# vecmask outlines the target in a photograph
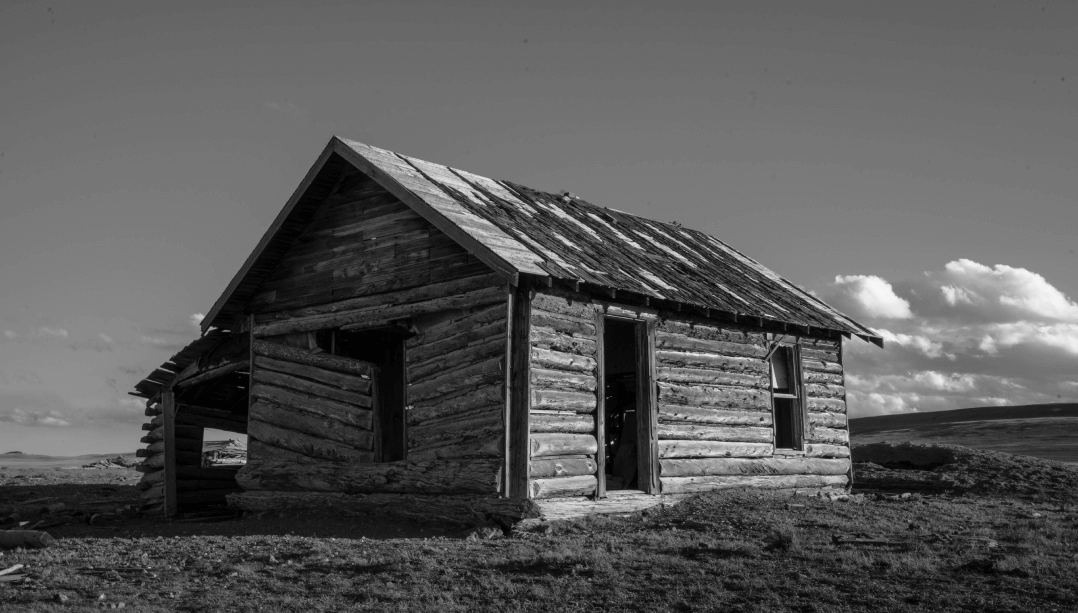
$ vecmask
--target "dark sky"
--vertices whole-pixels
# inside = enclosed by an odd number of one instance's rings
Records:
[[[525,10],[505,3],[231,3],[0,3],[0,450],[53,453],[130,450],[137,442],[142,407],[126,395],[132,384],[198,333],[191,317],[209,309],[333,134],[550,191],[568,190],[592,202],[708,231],[890,335],[886,352],[851,342],[848,366],[852,414],[1078,399],[1078,259],[1074,237],[1078,223],[1078,2],[728,3],[543,2]]]

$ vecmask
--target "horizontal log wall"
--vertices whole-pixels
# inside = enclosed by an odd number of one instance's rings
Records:
[[[596,434],[597,380],[597,335],[595,323],[595,306],[585,297],[540,292],[533,297],[530,339],[531,354],[530,377],[530,498],[547,498],[595,494],[597,483],[596,473],[598,446]]]
[[[740,486],[801,488],[846,485],[850,466],[840,346],[837,341],[801,339],[807,425],[804,454],[776,453],[769,391],[768,342],[762,332],[736,326],[691,322],[671,317],[660,322],[655,340],[659,394],[659,453],[663,493],[685,493]]]
[[[247,467],[251,468],[276,459],[283,453],[324,461],[370,462],[374,460],[372,393],[376,369],[373,365],[357,360],[316,353],[267,341],[254,341],[251,398],[247,431],[250,438]]]
[[[417,462],[443,462],[475,459],[484,471],[493,466],[481,480],[494,483],[504,452],[505,371],[507,362],[508,287],[500,285],[488,288],[486,302],[469,308],[440,311],[413,320],[413,327],[418,333],[406,341],[409,410],[407,414],[408,459]]]

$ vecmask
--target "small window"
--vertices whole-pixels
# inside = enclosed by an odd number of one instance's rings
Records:
[[[796,346],[780,345],[774,349],[770,362],[772,399],[776,449],[803,450],[803,400],[801,394],[799,359]]]

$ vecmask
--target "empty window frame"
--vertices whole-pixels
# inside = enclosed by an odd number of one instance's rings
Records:
[[[797,345],[780,344],[773,349],[770,359],[770,378],[775,444],[776,450],[803,450],[805,426],[804,421],[804,400],[799,349]]]
[[[373,422],[375,461],[388,462],[406,459],[407,449],[406,414],[405,408],[407,382],[405,348],[405,340],[409,334],[403,329],[394,327],[359,331],[332,330],[332,334],[318,339],[318,346],[332,354],[372,363],[379,367],[376,383],[375,411]]]

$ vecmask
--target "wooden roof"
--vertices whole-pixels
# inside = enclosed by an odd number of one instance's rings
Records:
[[[540,191],[334,137],[231,283],[202,322],[203,330],[234,327],[259,285],[302,230],[343,171],[354,165],[514,284],[524,275],[569,282],[607,291],[624,292],[714,311],[739,318],[855,335],[882,346],[880,335],[833,309],[814,296],[721,241],[705,233],[597,206],[576,198]]]
[[[195,362],[204,354],[228,337],[228,333],[217,330],[209,330],[201,337],[191,342],[141,381],[134,386],[135,391],[129,394],[145,398],[153,398],[164,388],[171,384],[182,371]]]

